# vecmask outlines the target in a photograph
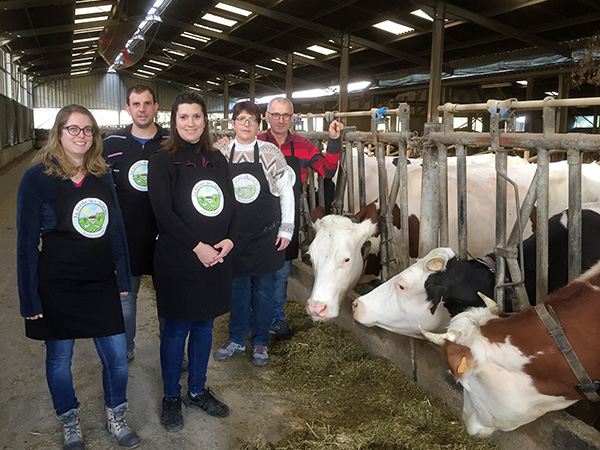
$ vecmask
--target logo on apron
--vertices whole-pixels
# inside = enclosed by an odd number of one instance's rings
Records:
[[[109,214],[107,205],[101,200],[97,198],[85,198],[77,203],[73,211],[72,218],[72,223],[76,231],[86,237],[93,238],[100,238],[105,234],[109,221]]]
[[[144,191],[144,192],[148,190],[147,178],[148,172],[148,160],[140,160],[133,164],[130,168],[128,174],[128,179],[130,183],[133,188],[139,191]]]
[[[202,180],[197,183],[194,186],[191,193],[191,200],[194,207],[200,214],[210,217],[214,217],[218,215],[222,212],[224,205],[224,198],[222,190],[218,184],[209,180]]]
[[[260,186],[260,182],[251,174],[244,173],[233,178],[233,183],[236,199],[240,203],[247,204],[251,203],[258,198],[261,189]]]
[[[292,187],[295,186],[296,180],[296,173],[291,166],[287,165],[286,168],[287,171],[290,179],[290,184]]]

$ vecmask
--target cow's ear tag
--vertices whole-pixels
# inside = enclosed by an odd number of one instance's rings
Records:
[[[460,373],[458,374],[464,373],[468,371],[468,367],[466,361],[466,357],[463,356],[461,362],[458,367],[457,369],[457,373]]]
[[[429,260],[426,265],[426,267],[428,270],[437,272],[441,271],[444,267],[445,263],[443,259],[439,258],[436,258]]]

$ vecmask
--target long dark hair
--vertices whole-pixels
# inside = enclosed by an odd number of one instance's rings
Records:
[[[163,149],[171,153],[175,152],[182,144],[182,140],[178,134],[176,127],[177,113],[179,105],[184,104],[196,104],[200,105],[204,118],[205,126],[198,143],[198,151],[202,153],[207,152],[216,151],[210,138],[209,124],[206,105],[202,96],[198,93],[192,90],[188,90],[177,95],[175,99],[171,110],[170,129],[169,137],[163,145]]]

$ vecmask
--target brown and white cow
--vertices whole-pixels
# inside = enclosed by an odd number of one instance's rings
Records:
[[[510,431],[532,421],[550,411],[563,409],[583,398],[576,388],[578,381],[560,350],[533,308],[529,307],[518,314],[504,318],[498,318],[486,308],[472,308],[454,317],[451,321],[447,332],[443,334],[424,332],[427,339],[441,346],[443,355],[452,374],[464,388],[463,419],[470,434],[485,436],[497,430]],[[597,350],[600,334],[600,262],[574,281],[549,295],[544,303],[554,309],[567,338],[591,380],[600,380],[600,354]]]

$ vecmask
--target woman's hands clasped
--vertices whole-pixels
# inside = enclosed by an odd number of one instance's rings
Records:
[[[232,249],[234,245],[230,239],[225,239],[212,246],[200,242],[193,250],[200,261],[206,268],[211,267],[219,263],[223,263],[224,259]]]

